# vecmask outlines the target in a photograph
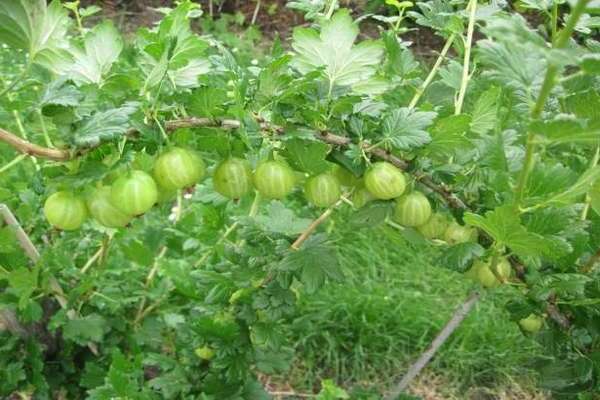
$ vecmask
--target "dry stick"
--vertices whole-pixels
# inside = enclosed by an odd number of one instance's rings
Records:
[[[254,10],[251,22],[251,25],[255,25],[259,12],[261,5],[261,0],[256,0],[257,3]]]
[[[448,338],[461,323],[469,313],[480,297],[479,292],[472,292],[469,296],[455,311],[452,317],[443,328],[433,341],[427,350],[423,352],[417,361],[413,363],[402,379],[385,398],[385,400],[395,400],[401,393],[405,391],[411,381],[418,375]]]

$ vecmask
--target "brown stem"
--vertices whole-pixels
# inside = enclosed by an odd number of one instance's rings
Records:
[[[47,148],[33,144],[7,131],[0,129],[0,141],[4,141],[22,153],[58,161],[65,161],[82,155],[93,147],[71,151]],[[170,132],[183,128],[206,127],[217,127],[225,129],[235,129],[241,126],[240,121],[233,119],[218,119],[192,117],[174,120],[165,122],[165,130]],[[441,196],[449,206],[459,209],[467,209],[465,203],[461,200],[444,185],[434,182],[431,177],[421,172],[414,172],[413,177],[422,184]],[[410,163],[380,148],[374,148],[368,143],[363,143],[362,147],[367,152],[378,158],[388,161],[400,169],[406,171],[410,168]],[[351,138],[327,132],[319,132],[314,135],[317,139],[334,146],[346,147],[352,143]],[[262,129],[271,130],[279,134],[285,132],[282,127],[270,124],[263,120],[258,120]],[[129,136],[136,136],[139,132],[132,128],[125,134]]]
[[[600,249],[598,249],[588,260],[585,264],[581,267],[580,272],[586,274],[590,272],[594,267],[597,262],[600,261]]]
[[[317,228],[321,224],[332,214],[333,210],[343,202],[341,199],[332,206],[327,209],[316,219],[308,226],[306,230],[301,233],[301,234],[294,242],[290,247],[295,250],[299,250],[301,246]]]
[[[559,326],[564,330],[568,331],[571,325],[569,318],[562,313],[556,304],[556,295],[552,294],[548,299],[548,304],[546,308],[546,312],[550,319],[551,319]]]
[[[65,150],[53,149],[37,145],[25,140],[14,134],[0,128],[0,141],[4,141],[14,148],[19,152],[37,157],[45,158],[57,161],[64,161],[71,158],[69,152]]]
[[[410,383],[428,363],[438,350],[446,341],[450,336],[460,325],[472,309],[481,296],[478,292],[472,292],[465,300],[455,311],[451,318],[431,343],[427,350],[413,363],[403,377],[385,398],[385,400],[394,400],[403,392],[404,392]]]

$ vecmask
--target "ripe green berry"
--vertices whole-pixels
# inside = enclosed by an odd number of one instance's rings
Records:
[[[118,208],[112,203],[111,196],[111,188],[107,186],[93,189],[86,197],[86,203],[92,217],[102,225],[111,228],[117,228],[126,226],[131,221],[132,216],[125,213]]]
[[[478,237],[477,230],[474,228],[463,226],[459,224],[454,220],[448,227],[444,233],[444,239],[448,244],[453,245],[461,243],[472,242],[476,242]]]
[[[424,237],[431,240],[436,239],[442,238],[448,226],[448,220],[446,216],[438,213],[434,213],[425,224],[418,226],[417,229]]]
[[[238,158],[230,158],[220,163],[215,170],[213,178],[213,185],[215,190],[222,195],[228,198],[234,199],[238,199],[248,193],[252,188],[252,175],[250,167],[246,161]]]
[[[394,217],[397,222],[404,226],[410,227],[414,227],[425,224],[431,216],[431,207],[428,198],[420,192],[414,191],[399,198],[396,203]]]
[[[334,164],[333,170],[333,174],[338,180],[342,186],[349,187],[356,187],[360,183],[360,179],[358,178],[351,172],[347,169],[343,167],[338,164]]]
[[[406,186],[406,180],[402,172],[392,164],[387,162],[378,162],[373,164],[369,170],[365,174],[364,180],[366,188],[372,193],[375,198],[385,200],[393,199],[400,196],[404,193]]]
[[[532,313],[527,317],[520,320],[519,324],[524,331],[532,333],[536,333],[542,328],[544,320],[543,318]]]
[[[495,275],[491,268],[491,260],[485,261],[476,261],[470,271],[468,271],[466,275],[473,278],[486,288],[491,288],[499,286],[509,279],[512,270],[509,261],[504,257],[500,257],[496,266],[496,273]]]
[[[305,195],[307,200],[314,205],[318,207],[329,207],[338,201],[341,196],[341,184],[335,176],[329,173],[323,173],[308,179],[305,185]]]
[[[79,228],[83,223],[87,216],[87,210],[84,200],[71,192],[65,191],[59,191],[48,197],[44,205],[44,214],[49,223],[55,227],[64,230],[74,230]]]
[[[369,202],[375,199],[373,195],[364,187],[360,187],[355,190],[352,196],[352,201],[353,205],[357,208],[361,208]]]
[[[129,172],[115,181],[112,186],[111,193],[111,202],[120,210],[126,214],[135,216],[143,214],[149,210],[157,202],[158,196],[158,191],[156,183],[150,175],[143,171],[139,170],[135,170]]]
[[[254,174],[254,183],[256,188],[262,196],[271,199],[282,199],[292,192],[296,182],[296,177],[294,171],[285,163],[278,161],[267,161],[260,164],[257,168]]]
[[[166,189],[181,189],[192,186],[201,180],[205,173],[205,165],[201,157],[196,153],[192,151],[178,147],[174,147],[159,156],[154,167],[154,175],[159,185]]]

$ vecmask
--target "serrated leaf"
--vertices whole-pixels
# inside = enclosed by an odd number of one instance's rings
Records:
[[[278,265],[278,269],[285,271],[293,272],[304,286],[307,293],[313,293],[321,287],[327,278],[338,280],[342,278],[342,274],[339,267],[339,262],[335,246],[328,243],[322,235],[312,235],[299,250],[288,253]]]
[[[452,246],[445,250],[439,258],[437,264],[446,268],[460,272],[465,272],[471,265],[473,261],[483,256],[485,249],[477,243],[467,242],[469,243],[463,243]]]
[[[454,115],[436,120],[435,124],[431,129],[431,141],[424,149],[425,153],[434,156],[441,157],[445,157],[453,155],[458,151],[464,151],[472,146],[466,135],[470,128],[471,116],[464,114]]]
[[[285,141],[285,149],[283,153],[287,160],[294,168],[312,175],[320,174],[330,168],[330,165],[325,161],[330,147],[324,143],[315,141],[296,138]]]
[[[368,203],[363,207],[356,211],[350,218],[349,222],[352,226],[373,228],[384,223],[386,219],[391,213],[393,209],[393,204],[389,202],[379,201],[374,201]]]
[[[123,48],[123,41],[118,31],[111,22],[106,21],[94,27],[84,38],[84,49],[76,48],[71,49],[71,53],[74,61],[66,69],[63,74],[68,75],[73,81],[79,85],[84,84],[100,84],[103,78],[109,71],[112,65],[118,58]]]
[[[579,197],[587,193],[595,182],[600,178],[600,166],[592,166],[577,179],[577,181],[565,190],[542,202],[543,205],[564,205],[569,204],[576,200]]]
[[[436,31],[443,31],[449,29],[454,26],[457,22],[452,20],[455,18],[459,18],[458,24],[460,25],[460,17],[455,16],[455,10],[450,2],[442,0],[434,0],[430,1],[426,1],[418,2],[417,5],[420,9],[420,13],[415,11],[409,11],[408,15],[413,18],[418,25],[425,26],[433,29]],[[458,32],[462,32],[461,28]]]
[[[190,25],[190,17],[199,8],[198,4],[188,1],[184,1],[168,13],[160,23],[157,32],[144,31],[138,41],[138,46],[144,51],[139,63],[146,75],[143,91],[147,91],[159,85],[168,77],[168,83],[183,88],[194,88],[199,86],[198,77],[210,70],[210,62],[204,54],[209,45],[192,32]]]
[[[284,204],[278,201],[272,201],[267,207],[267,214],[258,215],[254,220],[266,231],[292,236],[301,233],[309,226],[312,221],[311,219],[297,217],[291,209],[286,208]]]
[[[586,91],[572,94],[565,98],[565,104],[567,111],[580,118],[586,118],[592,120],[600,120],[600,95],[596,89],[591,89]]]
[[[76,133],[76,137],[72,140],[77,147],[90,147],[106,141],[113,140],[121,136],[126,134],[131,125],[130,118],[139,109],[139,103],[135,102],[129,102],[118,108],[96,113],[81,126]]]
[[[471,131],[480,135],[482,135],[493,129],[497,125],[498,104],[497,104],[501,89],[497,87],[492,87],[481,94],[476,102],[472,112]]]
[[[45,109],[43,108],[51,106],[72,107],[79,105],[82,96],[78,88],[68,83],[63,78],[52,82],[47,86],[40,100],[40,108]]]
[[[33,63],[36,63],[54,71],[60,70],[71,61],[67,51],[69,44],[66,35],[70,25],[67,10],[63,8],[59,0],[54,0],[47,6],[45,0],[11,0],[0,2],[0,42],[4,42],[10,46],[27,51]]]
[[[37,288],[38,282],[39,269],[37,268],[30,269],[23,267],[9,272],[4,277],[0,275],[0,277],[7,280],[11,290],[19,299],[19,308],[22,309],[27,305],[29,298]]]
[[[585,120],[579,119],[573,115],[569,114],[560,114],[555,116],[552,120],[541,120],[535,121],[530,124],[530,130],[536,134],[541,136],[541,140],[550,145],[555,144],[572,144],[577,143],[593,145],[597,145],[600,141],[600,127],[588,127]]]
[[[359,33],[358,27],[353,21],[348,10],[338,10],[330,20],[325,20],[322,24],[320,33],[313,29],[299,28],[294,29],[292,47],[296,53],[291,64],[303,74],[322,68],[331,88],[335,86],[350,86],[370,78],[375,74],[377,67],[381,62],[383,54],[383,45],[379,42],[367,40],[357,45],[353,45]]]
[[[79,344],[85,344],[90,341],[97,342],[101,341],[107,329],[106,322],[102,316],[95,314],[91,314],[84,317],[69,319],[63,327],[62,332],[65,339],[74,341]]]
[[[522,225],[518,214],[511,205],[504,205],[486,213],[482,216],[468,212],[464,217],[465,222],[470,225],[482,229],[494,239],[499,245],[503,245],[509,247],[512,251],[521,256],[540,256],[548,252],[548,242],[540,235],[530,232]]]
[[[570,241],[574,239],[579,235],[583,234],[587,236],[586,228],[588,224],[579,218],[581,212],[579,207],[570,206],[572,207],[552,207],[528,213],[523,216],[523,224],[529,231],[543,236],[552,243],[548,252],[544,255],[551,259],[556,260],[567,255],[573,251],[573,247]]]
[[[394,111],[384,119],[382,129],[383,141],[400,150],[411,150],[423,146],[431,141],[431,137],[425,129],[431,125],[437,114],[434,112],[416,111],[404,107]]]

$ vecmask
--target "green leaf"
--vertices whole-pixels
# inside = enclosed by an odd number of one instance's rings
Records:
[[[436,31],[456,31],[456,34],[463,31],[460,17],[456,16],[452,3],[444,0],[435,0],[431,1],[426,1],[418,2],[417,4],[421,13],[413,11],[407,12],[410,17],[415,19],[415,22],[419,25],[431,28]],[[459,30],[456,30],[457,26],[458,25]]]
[[[69,319],[63,327],[62,332],[65,339],[73,341],[81,345],[84,345],[90,341],[95,342],[101,342],[108,329],[107,328],[105,319],[101,316],[96,314],[91,314],[84,317],[78,317],[74,319]]]
[[[470,128],[471,116],[464,114],[453,115],[436,120],[435,124],[431,129],[431,142],[424,148],[424,152],[433,156],[442,158],[453,155],[460,151],[464,151],[472,146],[466,134]]]
[[[586,54],[582,56],[579,63],[580,67],[584,73],[594,75],[600,74],[600,54],[593,53],[591,54]]]
[[[323,235],[314,235],[307,240],[299,250],[288,253],[278,265],[278,270],[293,272],[304,287],[307,293],[314,293],[324,285],[326,278],[337,280],[341,279],[343,276],[339,268],[339,261],[337,255],[336,247],[325,241]]]
[[[498,101],[501,91],[500,87],[492,87],[481,94],[475,103],[472,113],[471,127],[471,131],[480,135],[483,135],[495,128],[498,118]]]
[[[577,181],[566,190],[553,196],[542,203],[545,205],[564,205],[572,203],[573,201],[587,193],[592,186],[600,177],[600,165],[591,167],[579,177]]]
[[[464,272],[469,269],[469,268],[474,261],[482,257],[485,251],[483,247],[477,243],[467,242],[468,243],[463,243],[452,246],[445,250],[438,259],[437,264],[446,268],[460,272]]]
[[[12,47],[22,49],[28,52],[32,62],[54,71],[61,70],[70,63],[70,57],[67,51],[69,46],[66,34],[69,28],[70,22],[67,11],[62,6],[60,0],[54,0],[47,6],[45,0],[12,0],[0,2],[0,41],[5,43]]]
[[[547,199],[571,186],[577,180],[577,176],[573,171],[561,164],[552,164],[538,163],[532,171],[525,190],[525,197],[529,204],[541,203]]]
[[[10,288],[19,299],[19,308],[24,310],[30,297],[35,291],[38,285],[38,281],[39,269],[37,268],[30,269],[22,267],[9,272],[3,278],[0,274],[0,278],[7,279]]]
[[[577,143],[593,145],[597,145],[600,141],[600,127],[588,127],[585,120],[579,119],[573,115],[567,114],[560,114],[555,116],[552,120],[535,121],[530,124],[530,130],[540,136],[541,141],[549,145],[558,144],[572,144]]]
[[[113,140],[126,134],[131,125],[131,117],[138,109],[140,103],[134,102],[129,102],[118,108],[113,109],[96,113],[79,128],[73,141],[77,147],[87,147],[96,145],[103,142]]]
[[[382,60],[383,52],[383,45],[379,42],[367,40],[357,45],[353,45],[359,33],[358,27],[353,21],[348,10],[343,9],[336,12],[330,20],[326,20],[322,23],[320,35],[315,29],[299,28],[294,29],[292,47],[296,53],[291,64],[303,74],[322,68],[331,88],[335,86],[351,86],[373,77]]]
[[[339,387],[331,380],[326,379],[321,382],[322,388],[316,398],[318,400],[329,400],[350,399],[350,395],[343,389]]]
[[[330,165],[326,162],[326,158],[329,151],[329,146],[323,142],[312,140],[308,140],[296,138],[293,138],[285,142],[285,149],[282,154],[284,155],[292,167],[301,171],[314,175],[319,174],[329,169]]]
[[[523,223],[528,231],[541,235],[551,242],[550,250],[544,255],[551,259],[556,260],[567,255],[573,251],[573,247],[570,241],[575,239],[579,235],[587,236],[586,228],[588,224],[580,218],[581,212],[580,207],[574,206],[568,207],[550,207],[525,214],[523,218]]]
[[[44,113],[44,115],[52,115],[57,106],[59,107],[74,107],[80,104],[82,96],[79,90],[74,85],[67,83],[65,79],[60,79],[48,84],[40,100],[40,107]]]
[[[573,394],[584,391],[588,391],[593,383],[593,364],[588,358],[578,357],[573,360],[558,360],[544,363],[540,368],[541,386],[544,388],[566,394],[572,393]]]
[[[368,203],[363,207],[356,211],[350,218],[349,223],[353,226],[360,228],[366,227],[367,228],[373,228],[384,223],[386,219],[393,211],[393,203],[381,201],[374,201]]]
[[[395,33],[391,31],[383,32],[383,38],[387,54],[387,68],[391,74],[404,78],[410,75],[418,70],[419,64],[415,59],[414,55],[409,49],[402,46]]]
[[[190,16],[199,8],[198,4],[187,1],[183,1],[160,22],[157,32],[150,32],[146,30],[138,42],[138,46],[144,53],[139,63],[146,75],[143,91],[147,91],[159,85],[164,81],[168,84],[172,84],[180,88],[194,88],[200,86],[198,79],[200,75],[207,73],[210,69],[210,62],[204,54],[209,45],[192,32],[190,24]],[[168,77],[168,82],[164,79]]]
[[[527,231],[520,221],[519,215],[511,205],[505,205],[488,212],[483,216],[471,213],[465,213],[464,219],[467,224],[474,226],[483,230],[492,237],[497,244],[509,247],[512,251],[521,256],[541,256],[549,250],[547,241],[540,235]]]
[[[68,66],[63,73],[79,85],[92,83],[98,85],[102,83],[102,79],[109,72],[112,65],[118,58],[123,48],[123,41],[118,31],[111,22],[106,21],[94,27],[94,28],[86,34],[84,41],[84,49],[74,48],[70,51],[74,60],[72,64]]]
[[[570,95],[565,98],[565,104],[567,111],[580,118],[585,118],[598,121],[600,118],[600,95],[596,89],[591,89],[589,90],[575,93]]]
[[[420,147],[430,142],[432,137],[424,130],[430,126],[437,114],[433,112],[416,111],[403,107],[392,112],[389,116],[384,119],[382,129],[383,141],[390,144],[394,147],[401,150],[409,150]]]
[[[297,217],[293,211],[285,206],[281,201],[272,201],[267,207],[267,214],[258,215],[255,220],[265,231],[278,233],[290,236],[296,235],[304,231],[309,226],[312,221],[311,219]]]

